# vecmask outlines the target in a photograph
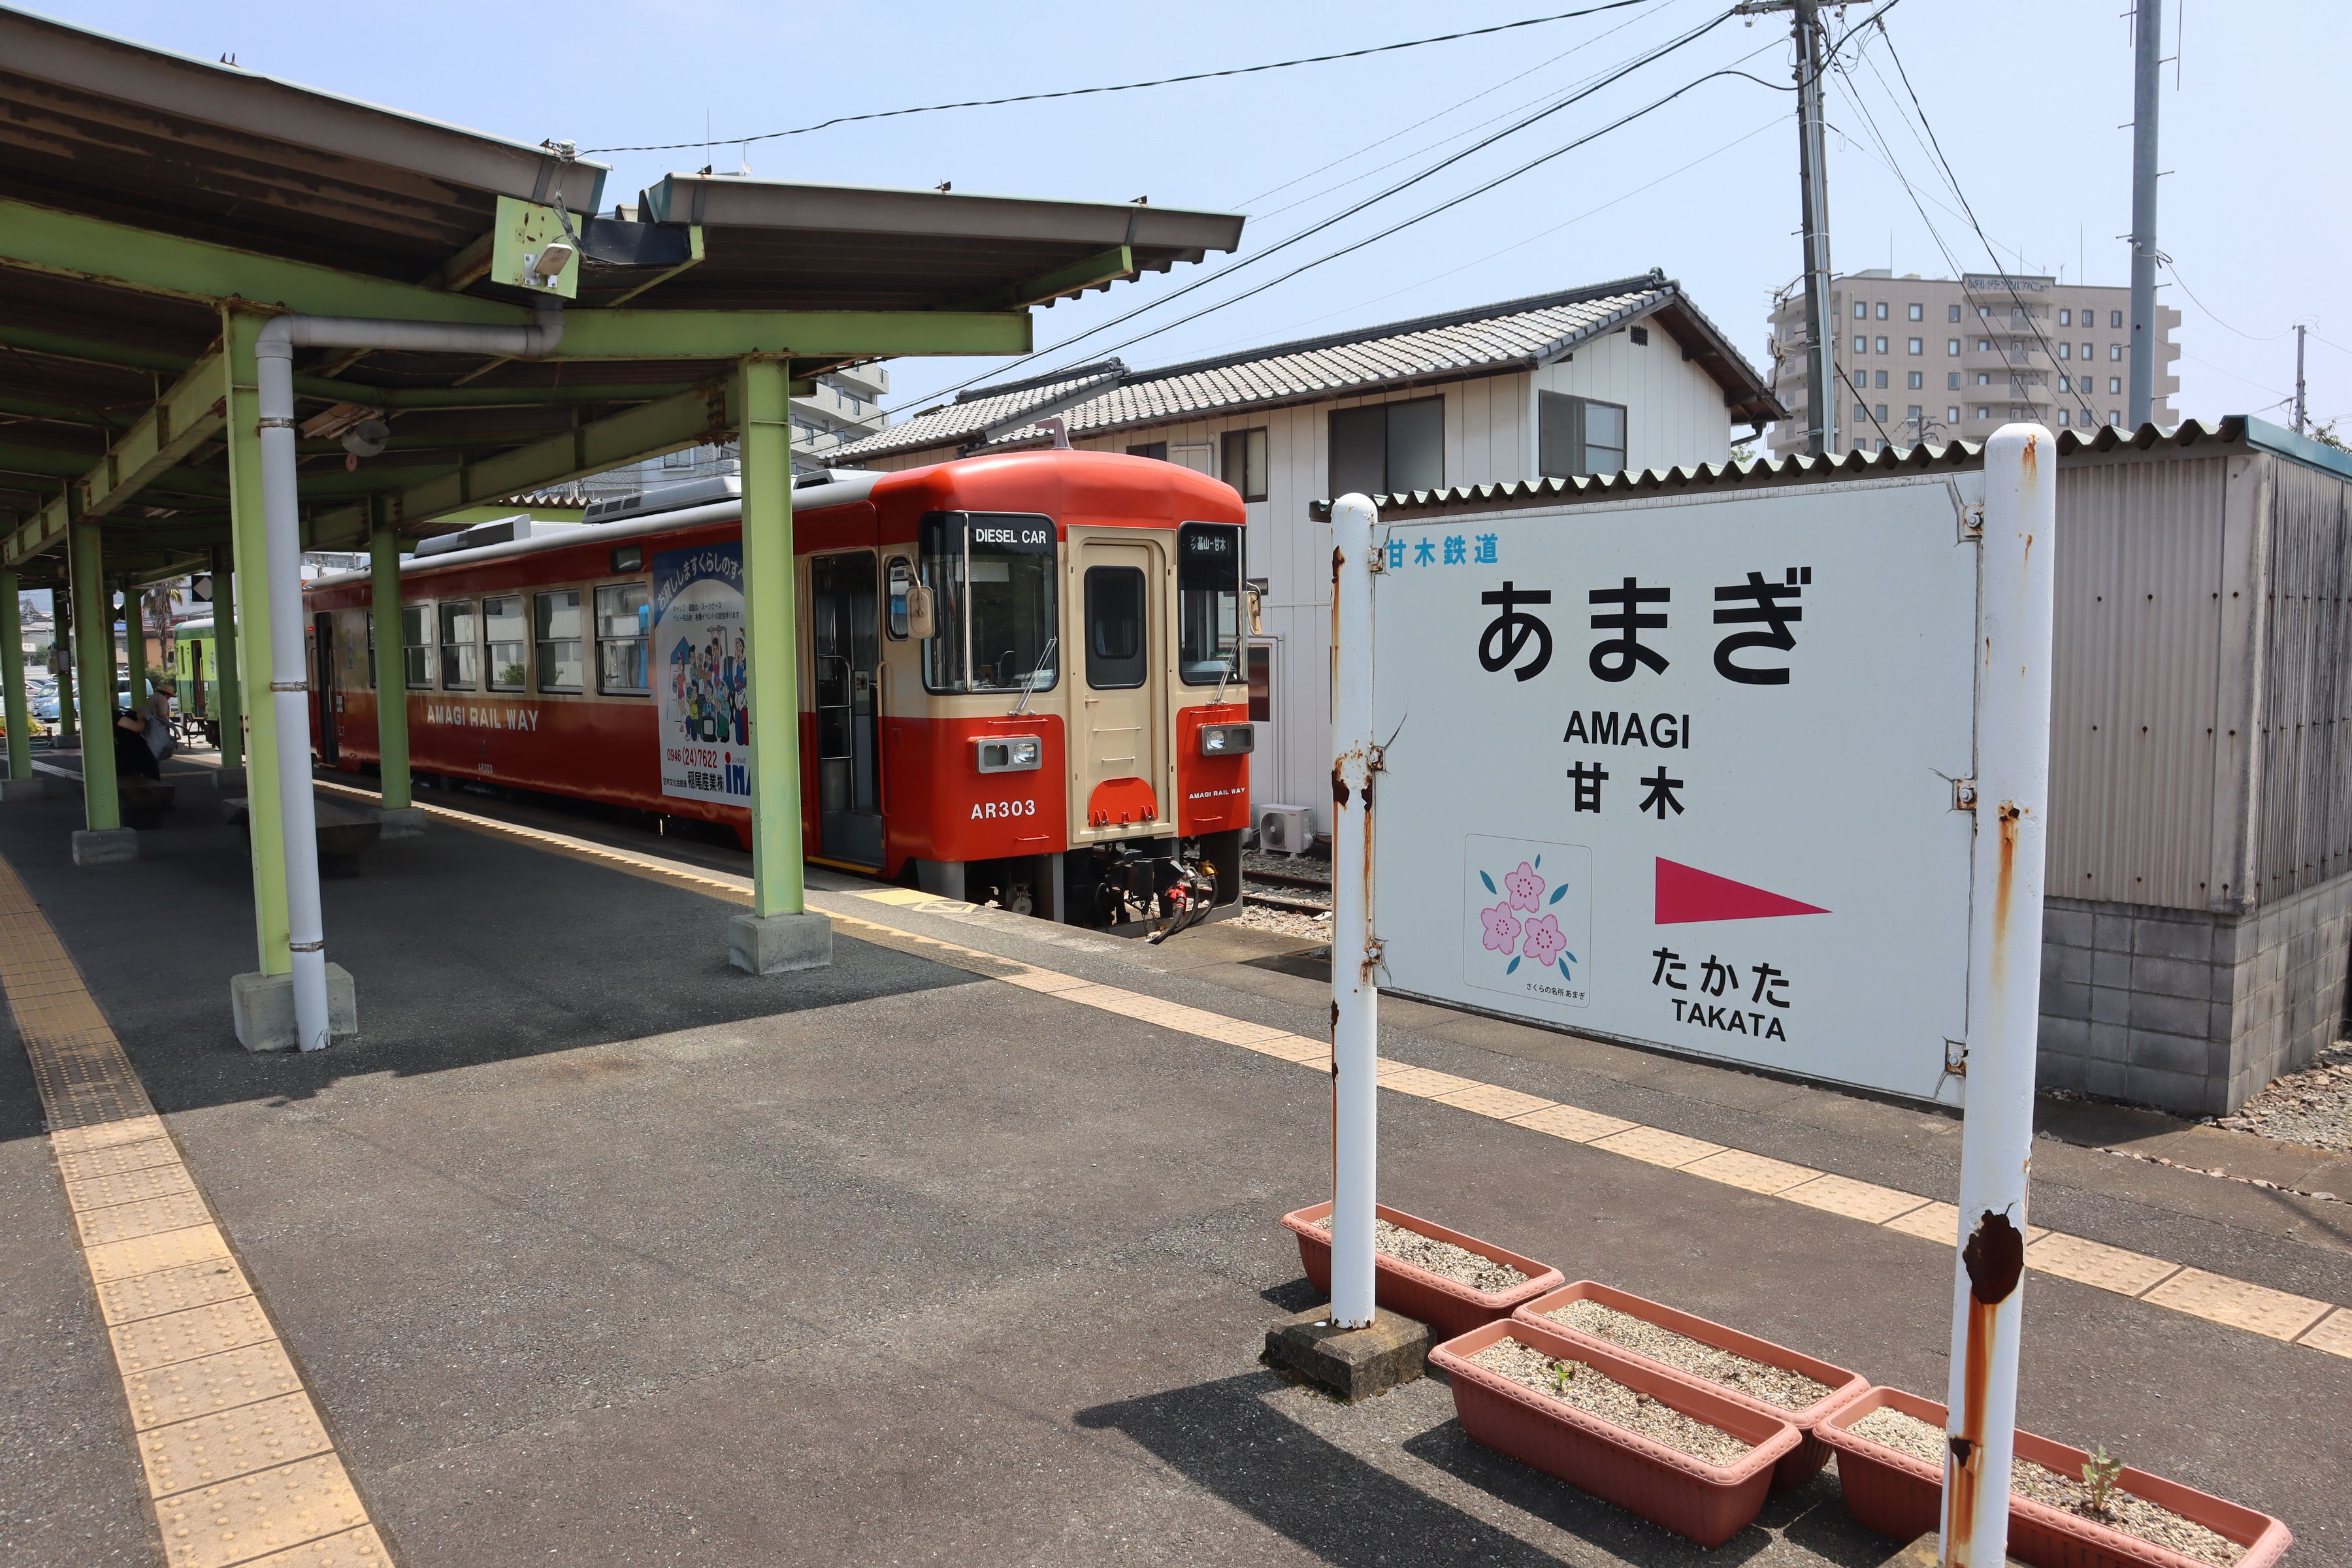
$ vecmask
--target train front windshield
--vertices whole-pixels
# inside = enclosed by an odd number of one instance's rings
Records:
[[[924,518],[921,539],[921,576],[935,596],[935,634],[924,646],[925,685],[933,692],[1045,691],[1056,684],[1055,531],[1049,519],[1019,514],[940,513]]]

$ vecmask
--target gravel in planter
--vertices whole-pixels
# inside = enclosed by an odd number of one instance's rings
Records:
[[[1675,1450],[1710,1464],[1728,1467],[1748,1453],[1752,1446],[1649,1395],[1613,1380],[1584,1362],[1559,1359],[1507,1336],[1470,1358],[1475,1364]]]
[[[2246,1549],[2205,1527],[2118,1488],[2110,1492],[2110,1508],[2104,1513],[2092,1506],[2090,1488],[2080,1479],[2065,1476],[2021,1457],[2012,1461],[2012,1494],[2103,1525],[2136,1538],[2222,1568],[2229,1568],[2242,1557]],[[1891,1407],[1881,1407],[1856,1420],[1847,1429],[1856,1435],[1941,1468],[1947,1454],[1946,1430]]]
[[[1730,1390],[1790,1411],[1803,1410],[1833,1392],[1830,1387],[1802,1374],[1734,1353],[1591,1300],[1582,1299],[1543,1315],[1566,1326],[1621,1346]]]
[[[1481,1291],[1502,1291],[1525,1283],[1529,1277],[1517,1268],[1448,1242],[1421,1235],[1383,1219],[1375,1218],[1375,1251]],[[1328,1232],[1333,1223],[1328,1215],[1315,1222],[1318,1228]]]

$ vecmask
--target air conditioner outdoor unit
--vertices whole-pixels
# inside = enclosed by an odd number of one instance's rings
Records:
[[[1260,849],[1265,852],[1287,854],[1295,857],[1306,854],[1313,847],[1314,837],[1309,808],[1297,805],[1270,805],[1259,808],[1257,819]]]

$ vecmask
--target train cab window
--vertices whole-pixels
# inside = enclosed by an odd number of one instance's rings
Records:
[[[477,684],[477,618],[475,607],[470,602],[443,603],[438,606],[441,663],[441,688],[446,690],[474,690]]]
[[[537,594],[534,605],[539,691],[578,692],[583,689],[583,635],[580,590],[571,589]]]
[[[431,688],[430,607],[420,604],[402,606],[403,662],[406,687],[413,689]]]
[[[1139,568],[1122,566],[1095,566],[1087,571],[1085,582],[1087,683],[1097,689],[1129,689],[1143,686],[1148,671],[1146,621],[1146,578]]]
[[[482,602],[482,616],[486,645],[486,679],[488,689],[520,691],[526,686],[527,629],[520,595],[486,597]]]
[[[650,609],[647,584],[638,582],[603,585],[595,589],[595,619],[600,692],[644,694],[649,690],[647,656]]]
[[[1186,522],[1178,531],[1179,656],[1182,679],[1189,684],[1213,685],[1236,677],[1235,661],[1240,647],[1243,534],[1238,526]]]
[[[922,520],[920,574],[934,600],[934,635],[924,642],[924,683],[933,692],[1046,691],[1057,682],[1055,575],[1056,533],[1051,520],[1028,514],[933,513]]]

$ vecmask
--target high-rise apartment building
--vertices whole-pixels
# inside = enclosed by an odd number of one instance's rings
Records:
[[[2032,418],[2055,429],[2125,423],[2129,344],[2129,289],[2063,285],[2051,277],[1985,273],[1948,280],[1874,268],[1834,278],[1831,318],[1836,328],[1827,444],[1832,453],[1960,439],[1980,442],[2005,423]],[[1768,441],[1773,457],[1803,453],[1807,445],[1807,334],[1801,285],[1782,293],[1770,318],[1773,389],[1792,416],[1773,426]],[[2181,350],[2171,341],[2181,313],[2158,305],[2155,422],[2165,426],[2178,423],[2168,399],[2180,384],[2170,369]]]
[[[835,449],[881,431],[887,425],[881,401],[888,395],[888,370],[880,363],[865,363],[823,374],[807,392],[791,398],[792,449],[796,468],[823,466]],[[631,497],[663,485],[740,472],[736,443],[692,447],[590,477],[582,481],[583,491],[593,500]]]

